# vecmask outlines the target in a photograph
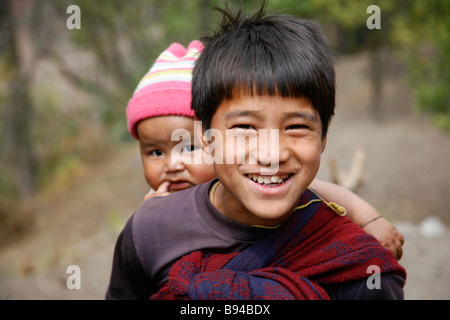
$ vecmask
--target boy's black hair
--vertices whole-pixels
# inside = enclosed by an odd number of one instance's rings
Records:
[[[219,31],[209,37],[201,38],[206,47],[196,63],[193,71],[192,88],[192,108],[206,130],[210,127],[212,118],[222,101],[242,92],[254,95],[266,95],[298,98],[303,97],[309,99],[320,115],[322,126],[322,137],[326,136],[330,120],[334,114],[335,100],[335,83],[334,56],[326,39],[317,23],[285,15],[266,15],[265,1],[259,10],[250,17],[246,17],[242,9],[233,15],[229,9],[215,8],[224,16]]]

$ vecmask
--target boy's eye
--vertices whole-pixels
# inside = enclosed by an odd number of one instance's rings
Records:
[[[238,124],[240,125],[235,125],[231,128],[235,129],[239,129],[250,130],[252,129],[255,130],[255,129],[252,125],[242,124]]]
[[[157,157],[159,157],[163,155],[163,152],[161,150],[157,149],[156,150],[152,150],[149,154],[152,156]]]
[[[299,124],[295,124],[297,125],[292,125],[287,127],[286,130],[304,129],[308,129],[309,127],[307,125]]]

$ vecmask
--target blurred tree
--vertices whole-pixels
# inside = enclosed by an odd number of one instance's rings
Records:
[[[355,49],[367,49],[370,57],[370,74],[372,86],[372,98],[370,104],[371,113],[378,119],[382,116],[381,101],[384,65],[387,58],[386,53],[387,49],[395,51],[405,64],[419,108],[434,115],[437,124],[450,132],[450,68],[450,0],[433,0],[429,1],[413,0],[374,0],[356,1],[346,0],[342,1],[308,0],[303,1],[291,0],[272,0],[270,3],[273,8],[282,10],[288,13],[319,20],[331,35],[334,35],[335,47],[339,52],[348,53]],[[377,5],[381,10],[381,29],[367,29],[366,20],[370,15],[365,10],[371,5]]]
[[[126,1],[114,0],[104,1],[78,0],[76,3],[81,9],[81,30],[73,30],[67,33],[70,43],[74,51],[89,52],[95,62],[97,75],[101,72],[102,76],[83,73],[67,58],[67,53],[61,45],[61,36],[48,37],[49,34],[57,35],[62,26],[61,18],[67,18],[66,8],[74,2],[69,0],[63,1],[39,0],[39,13],[36,17],[36,21],[47,20],[46,24],[38,23],[34,31],[36,39],[44,39],[45,45],[40,44],[41,52],[40,56],[50,59],[57,64],[62,75],[77,88],[95,95],[105,104],[101,109],[102,121],[116,127],[117,120],[121,122],[120,128],[126,129],[123,123],[124,107],[131,96],[140,78],[148,71],[158,54],[173,42],[179,42],[186,46],[193,39],[198,38],[207,21],[204,10],[210,9],[213,0],[167,0],[162,2],[157,0],[134,0]],[[53,23],[48,21],[48,11],[61,19],[54,19]],[[121,133],[127,137],[126,130]]]
[[[393,27],[392,41],[400,45],[397,51],[405,62],[409,73],[409,78],[415,94],[417,106],[422,110],[432,115],[437,125],[450,133],[450,14],[450,1],[442,0],[422,1],[412,0],[404,3],[401,9],[402,14],[398,16]]]
[[[343,53],[348,53],[356,50],[367,49],[370,63],[369,68],[369,72],[372,91],[369,109],[372,115],[375,119],[380,120],[383,114],[381,101],[384,64],[386,57],[386,49],[389,45],[389,36],[391,21],[397,10],[397,1],[393,0],[377,0],[355,1],[350,0],[338,1],[314,0],[305,1],[285,0],[272,0],[271,5],[275,8],[285,8],[288,13],[298,15],[305,18],[315,19],[321,22],[328,34],[331,35],[334,41],[334,46],[337,51]],[[381,10],[381,29],[368,29],[366,22],[372,13],[367,13],[367,8],[372,5],[377,5]]]
[[[29,92],[29,78],[26,59],[26,49],[24,45],[23,38],[26,34],[23,29],[23,21],[20,17],[22,11],[27,4],[20,1],[0,0],[0,24],[2,44],[0,50],[3,59],[4,77],[8,84],[8,89],[7,97],[2,109],[2,142],[2,162],[10,174],[15,188],[21,197],[28,197],[36,192],[36,169],[37,165],[32,133],[33,106]]]

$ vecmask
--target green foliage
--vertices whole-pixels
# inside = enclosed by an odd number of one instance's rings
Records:
[[[405,64],[415,96],[418,109],[431,114],[435,124],[449,132],[450,121],[450,1],[442,0],[423,1],[419,0],[400,1],[394,0],[375,0],[354,1],[350,0],[338,1],[316,0],[301,1],[293,0],[273,0],[269,2],[273,9],[307,18],[312,18],[320,21],[336,44],[337,49],[342,53],[354,51],[356,49],[370,49],[370,43],[376,35],[381,37],[377,42],[391,47]],[[369,16],[366,12],[369,5],[378,5],[381,10],[381,31],[369,31],[366,26],[366,21]],[[330,32],[330,26],[337,31],[337,35]]]
[[[402,13],[395,22],[392,34],[392,38],[399,46],[398,52],[405,62],[409,73],[409,79],[415,93],[417,107],[421,110],[430,114],[439,127],[450,133],[450,18],[450,2],[445,0],[422,1],[416,0],[410,0],[407,7],[403,7]]]

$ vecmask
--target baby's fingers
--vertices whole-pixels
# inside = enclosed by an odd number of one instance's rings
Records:
[[[395,250],[394,255],[398,261],[399,260],[400,260],[403,254],[403,249],[402,247],[404,243],[404,239],[402,235],[400,233],[398,238],[397,236],[395,239],[395,243],[396,251]]]
[[[403,254],[403,250],[402,247],[404,242],[404,238],[403,237],[400,233],[396,233],[393,237],[388,237],[390,238],[385,240],[387,240],[383,245],[389,249],[393,254],[397,260],[400,260]]]
[[[166,181],[162,183],[161,184],[157,189],[155,192],[156,193],[167,193],[165,192],[169,193],[170,183],[169,181]]]
[[[154,197],[166,196],[170,194],[169,190],[170,186],[170,182],[166,181],[165,180],[157,189],[157,190],[147,194],[145,197],[145,200],[147,200]]]

